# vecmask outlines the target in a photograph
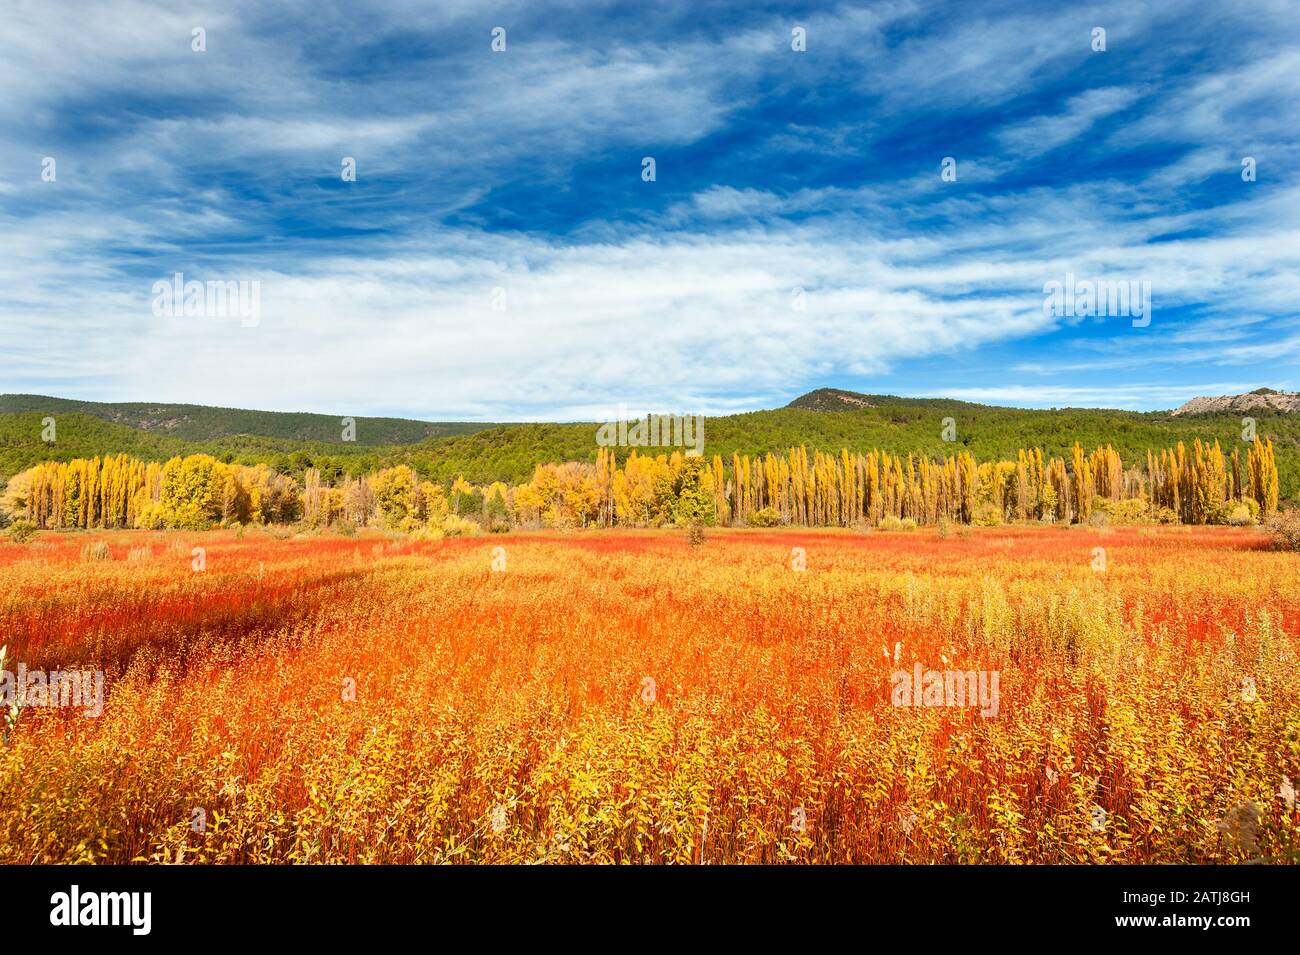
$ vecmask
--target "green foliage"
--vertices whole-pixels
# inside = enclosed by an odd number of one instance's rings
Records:
[[[500,488],[493,488],[486,498],[484,505],[484,513],[489,526],[495,528],[495,524],[500,521],[504,521],[508,524],[510,513],[507,503],[502,494]]]
[[[452,513],[461,516],[475,516],[482,513],[484,506],[483,494],[479,489],[474,487],[458,475],[456,480],[452,482],[449,502]]]
[[[25,543],[35,536],[37,532],[35,525],[28,521],[24,520],[16,520],[6,529],[6,535],[11,542],[19,544]]]
[[[704,459],[699,457],[683,458],[679,467],[671,470],[666,493],[668,497],[668,509],[672,520],[677,526],[712,525],[715,521],[715,513],[711,475]]]

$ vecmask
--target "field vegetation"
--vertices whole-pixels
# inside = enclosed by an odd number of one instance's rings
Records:
[[[12,669],[99,668],[106,674],[103,715],[30,705],[11,715],[0,750],[0,860],[8,862],[328,862],[917,863],[1296,862],[1295,780],[1300,778],[1300,564],[1249,527],[949,527],[886,531],[757,530],[540,532],[432,541],[368,531],[350,536],[253,528],[205,532],[40,532],[25,544],[0,544],[0,623]],[[891,681],[916,667],[1001,674],[996,715],[967,706],[894,706]]]

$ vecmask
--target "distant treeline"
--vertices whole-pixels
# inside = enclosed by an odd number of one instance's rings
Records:
[[[1058,456],[1069,463],[1075,442],[1086,448],[1113,446],[1127,466],[1145,466],[1147,449],[1172,448],[1180,441],[1190,447],[1195,440],[1244,448],[1242,418],[1233,415],[1179,416],[1088,409],[1034,410],[996,408],[941,400],[891,399],[889,404],[837,413],[790,408],[706,418],[705,455],[719,454],[728,465],[734,455],[757,457],[801,446],[833,455],[841,449],[887,448],[901,456],[936,461],[962,450],[981,462],[1015,459],[1020,448],[1040,448],[1045,459]],[[44,461],[127,454],[150,462],[205,453],[227,464],[264,465],[305,485],[307,470],[318,470],[325,485],[337,486],[394,466],[407,465],[423,479],[448,486],[460,476],[479,487],[499,482],[516,485],[530,481],[538,464],[569,461],[595,464],[597,423],[529,424],[490,427],[468,434],[430,438],[417,444],[381,446],[360,443],[370,434],[365,420],[357,419],[358,443],[301,441],[250,434],[231,434],[200,441],[134,428],[78,413],[57,412],[57,443],[43,442],[43,413],[0,414],[0,481]],[[1275,443],[1281,498],[1300,502],[1300,414],[1258,413],[1255,430]],[[949,416],[955,421],[955,441],[941,439],[942,421]],[[631,449],[618,449],[620,465]]]
[[[149,463],[124,455],[41,463],[11,478],[0,507],[12,519],[24,519],[41,528],[204,528],[222,525],[302,523],[312,526],[373,526],[413,533],[465,533],[521,527],[869,525],[895,521],[995,524],[1010,521],[1087,522],[1097,513],[1118,522],[1251,523],[1278,509],[1278,474],[1272,441],[1256,439],[1245,452],[1198,441],[1146,454],[1145,466],[1124,468],[1120,454],[1107,444],[1089,453],[1076,443],[1068,458],[1044,456],[1042,449],[1020,450],[1013,460],[978,461],[966,450],[935,459],[877,451],[828,454],[799,447],[782,454],[699,457],[632,454],[621,463],[607,449],[598,449],[594,463],[538,464],[527,483],[475,485],[459,477],[446,484],[422,479],[409,465],[399,465],[331,482],[311,467],[300,482],[265,465],[228,464],[204,453]]]

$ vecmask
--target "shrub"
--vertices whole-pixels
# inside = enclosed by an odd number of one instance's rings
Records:
[[[1212,504],[1206,518],[1206,524],[1242,526],[1258,522],[1258,503],[1252,499],[1222,501]]]
[[[481,526],[476,522],[453,514],[447,516],[443,521],[441,529],[443,534],[450,537],[463,536],[477,536],[481,531]]]
[[[161,529],[164,525],[164,512],[161,504],[154,501],[142,507],[135,521],[137,528],[151,530]]]
[[[499,534],[500,533],[509,533],[511,530],[511,523],[505,518],[498,517],[490,520],[489,533]]]
[[[1275,549],[1291,551],[1300,551],[1300,510],[1293,509],[1276,513],[1266,524],[1266,528],[1273,540]]]
[[[1151,520],[1152,516],[1151,511],[1146,501],[1139,498],[1131,498],[1120,500],[1101,499],[1097,502],[1094,514],[1099,512],[1107,515],[1110,523],[1122,525],[1140,524]]]
[[[83,561],[92,562],[112,559],[112,554],[107,544],[103,540],[98,540],[84,546],[81,552],[81,558]]]
[[[20,544],[28,541],[35,536],[37,531],[35,526],[29,522],[24,520],[19,520],[14,522],[9,527],[6,533],[10,541]]]
[[[777,511],[772,506],[765,506],[752,513],[749,518],[749,525],[756,527],[773,527],[778,525],[780,521]]]
[[[883,531],[914,530],[917,526],[916,521],[911,518],[898,518],[891,515],[883,518],[878,525],[879,529]]]
[[[698,546],[704,542],[704,533],[702,525],[698,523],[692,523],[689,528],[689,532],[688,537],[689,541],[692,546]]]
[[[1000,508],[990,500],[976,505],[971,521],[978,526],[995,526],[1004,523]]]
[[[1243,526],[1260,523],[1260,505],[1254,498],[1248,497],[1241,500],[1231,502],[1231,506],[1229,507],[1225,516],[1225,522],[1234,526]]]
[[[1179,521],[1178,516],[1172,509],[1162,506],[1150,508],[1149,515],[1151,521],[1160,524],[1177,524]]]
[[[354,525],[347,521],[341,521],[333,527],[335,532],[338,536],[347,537],[354,537],[356,533],[356,529]]]
[[[1238,504],[1230,512],[1227,517],[1226,523],[1232,526],[1247,526],[1255,524],[1256,521],[1249,508],[1242,504]]]

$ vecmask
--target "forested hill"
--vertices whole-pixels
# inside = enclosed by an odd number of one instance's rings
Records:
[[[982,460],[1014,456],[1018,448],[1041,447],[1045,454],[1067,458],[1075,441],[1090,449],[1110,443],[1129,465],[1144,461],[1146,451],[1193,440],[1218,441],[1226,452],[1242,441],[1242,415],[1235,413],[1178,415],[1095,409],[1015,409],[940,399],[910,399],[822,390],[802,397],[783,408],[705,419],[705,455],[758,454],[802,445],[825,451],[878,449],[937,457],[966,449]],[[160,433],[80,413],[57,413],[58,443],[52,446],[40,442],[42,411],[0,413],[0,481],[42,459],[60,460],[122,452],[147,459],[165,459],[171,455],[204,452],[225,460],[248,464],[264,462],[299,479],[308,466],[319,467],[327,481],[346,472],[356,475],[397,463],[408,463],[429,479],[446,482],[461,474],[473,483],[526,481],[536,463],[595,460],[595,424],[464,425],[473,432],[379,445],[361,443],[367,422],[401,419],[358,419],[357,443],[340,443],[338,418],[321,415],[284,416],[323,419],[331,430],[320,440],[244,434],[221,430],[222,409],[199,409],[216,414],[197,418],[208,423],[207,438],[186,438],[179,427]],[[1274,440],[1282,498],[1295,501],[1300,493],[1300,415],[1258,409],[1253,415],[1258,435]],[[954,441],[943,441],[944,419],[952,418]],[[152,408],[197,406],[147,405]]]
[[[1090,449],[1110,443],[1129,465],[1144,461],[1146,450],[1173,446],[1179,441],[1218,441],[1227,453],[1241,440],[1242,420],[1238,413],[1175,418],[1166,413],[1145,413],[1095,409],[1025,410],[944,400],[906,399],[871,396],[878,404],[831,413],[792,407],[705,419],[705,455],[758,454],[803,445],[825,451],[879,449],[937,457],[968,449],[980,460],[1014,456],[1018,448],[1041,447],[1045,454],[1067,458],[1075,441]],[[429,476],[446,481],[462,472],[473,480],[521,480],[538,460],[594,460],[595,448],[593,424],[547,425],[498,427],[438,442]],[[1258,434],[1275,441],[1282,495],[1293,500],[1300,486],[1300,416],[1258,413],[1255,417]],[[944,418],[953,418],[955,441],[943,441]]]
[[[38,412],[43,415],[82,414],[153,434],[170,436],[188,441],[204,442],[239,436],[254,436],[302,442],[343,443],[341,416],[312,413],[289,413],[226,408],[187,404],[141,402],[105,403],[73,400],[36,395],[0,394],[0,413]],[[429,438],[464,434],[492,426],[488,423],[434,422],[398,418],[355,417],[355,444],[380,446],[416,443]]]

